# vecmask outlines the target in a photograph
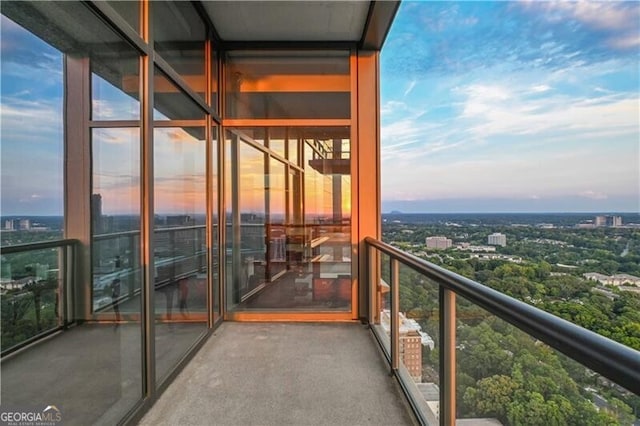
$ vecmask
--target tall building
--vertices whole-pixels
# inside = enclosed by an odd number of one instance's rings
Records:
[[[434,349],[434,341],[428,334],[423,331],[421,326],[414,319],[410,319],[400,312],[399,315],[399,343],[400,359],[414,381],[418,383],[422,382],[422,369],[423,364],[422,349],[426,347],[432,350]],[[391,324],[390,310],[383,310],[380,314],[380,321],[381,325],[387,334],[390,334]]]
[[[503,246],[503,247],[507,245],[506,239],[506,235],[499,233],[493,233],[488,236],[488,245],[496,245]]]
[[[598,227],[605,227],[603,226],[612,227],[617,227],[622,226],[622,217],[613,215],[599,215],[594,217],[594,225]]]
[[[104,222],[104,218],[102,212],[102,194],[91,194],[91,218],[93,230],[93,233],[97,234],[101,234],[105,231]]]
[[[452,247],[452,240],[443,236],[431,236],[426,238],[426,247],[432,249],[446,249]]]

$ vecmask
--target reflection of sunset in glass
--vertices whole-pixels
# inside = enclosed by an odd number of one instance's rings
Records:
[[[206,214],[206,146],[204,141],[196,139],[193,134],[201,135],[203,128],[155,128],[154,133],[154,193],[155,212],[159,214]]]
[[[102,213],[107,215],[128,214],[137,214],[139,210],[140,181],[139,176],[139,149],[140,143],[139,128],[127,128],[121,129],[111,128],[109,129],[93,129],[92,133],[93,169],[93,186],[92,193],[102,195]]]

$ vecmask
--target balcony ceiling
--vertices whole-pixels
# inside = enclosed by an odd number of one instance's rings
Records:
[[[203,1],[202,3],[212,22],[221,40],[228,42],[358,42],[368,47],[379,49],[390,26],[399,3],[395,1],[385,2],[357,1]]]

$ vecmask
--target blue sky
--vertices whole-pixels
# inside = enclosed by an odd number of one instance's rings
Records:
[[[2,57],[0,85],[1,107],[1,168],[2,172],[1,197],[3,215],[21,214],[58,215],[63,211],[62,193],[63,187],[63,115],[62,111],[63,91],[62,80],[63,60],[60,52],[25,31],[3,16],[0,20]]]
[[[383,211],[434,212],[547,211],[639,211],[640,189],[640,113],[639,109],[640,37],[640,2],[419,2],[403,1],[381,54],[382,186]]]
[[[398,210],[409,212],[640,211],[640,81],[640,2],[421,2],[403,1],[381,55],[382,185],[383,211]],[[1,108],[2,144],[2,214],[60,214],[62,210],[62,98],[62,54],[2,16]],[[94,80],[95,111],[100,118],[136,118],[137,102],[115,96],[106,83]],[[107,135],[121,143],[130,146],[131,135]],[[130,171],[109,170],[137,184]],[[112,108],[113,104],[126,105],[126,110]],[[124,111],[125,117],[112,115]]]

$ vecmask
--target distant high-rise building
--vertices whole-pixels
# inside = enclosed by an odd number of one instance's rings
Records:
[[[19,229],[24,230],[30,230],[31,228],[31,220],[29,219],[20,219],[19,224]]]
[[[615,227],[622,226],[622,216],[606,215],[599,215],[594,217],[594,225],[597,227],[605,227],[603,226],[611,227]]]
[[[93,234],[103,234],[104,230],[102,211],[102,198],[101,194],[92,194],[91,199],[91,210],[92,226],[92,230]]]
[[[622,226],[622,220],[621,216],[607,216],[607,226],[618,227],[618,226]]]
[[[5,221],[5,230],[16,230],[16,226],[15,221],[10,219]]]
[[[506,246],[506,235],[505,235],[501,233],[493,233],[488,236],[488,243],[489,245],[493,245]]]
[[[195,222],[190,215],[174,215],[166,217],[166,226],[194,226]]]
[[[426,244],[427,248],[436,249],[446,249],[452,247],[452,240],[447,238],[443,236],[432,236],[426,238]]]

